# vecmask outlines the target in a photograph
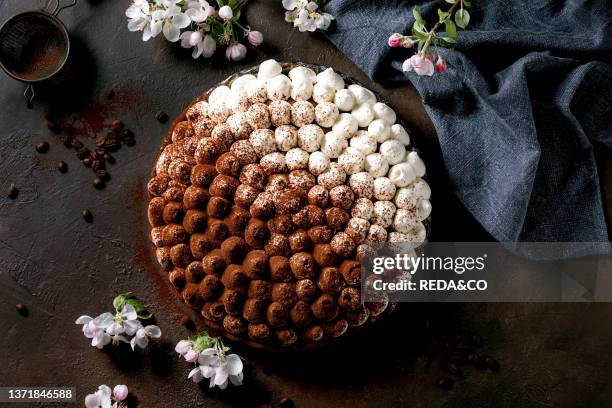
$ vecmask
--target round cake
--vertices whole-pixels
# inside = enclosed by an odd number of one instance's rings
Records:
[[[427,236],[426,222],[431,212],[430,189],[424,178],[426,168],[393,110],[368,89],[328,68],[265,61],[258,67],[232,77],[193,102],[175,122],[163,142],[148,185],[149,198],[148,217],[156,259],[187,306],[199,311],[206,326],[229,339],[241,341],[254,347],[307,349],[347,334],[374,321],[390,309],[387,301],[362,304],[360,258],[374,246],[386,242],[424,242]]]

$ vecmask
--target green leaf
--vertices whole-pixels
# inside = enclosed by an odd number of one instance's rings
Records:
[[[471,6],[471,2],[467,0],[463,0],[463,6],[465,7],[469,7]]]
[[[220,8],[224,6],[225,5],[223,0],[217,0],[218,7]]]
[[[141,302],[138,299],[134,298],[130,298],[126,300],[125,304],[127,304],[132,305],[137,313],[138,314],[142,313],[145,309]]]
[[[419,31],[413,26],[412,32],[414,36],[416,36],[419,40],[424,41],[428,40],[427,39],[427,35]]]
[[[468,25],[470,20],[470,16],[468,11],[466,10],[458,10],[455,14],[455,21],[457,25],[463,29],[465,29]]]
[[[420,13],[419,8],[419,7],[415,5],[413,9],[413,15],[415,19],[415,21],[419,23],[424,26],[425,24],[425,22]]]
[[[137,314],[137,317],[141,320],[147,320],[152,318],[154,316],[150,313],[148,314]]]
[[[448,37],[443,37],[439,38],[440,41],[438,45],[446,47],[451,47],[455,45],[457,41],[454,38],[450,37],[446,36]]]
[[[122,309],[126,303],[128,299],[132,296],[131,292],[125,292],[127,293],[120,294],[115,297],[113,301],[113,307],[118,311]]]
[[[219,44],[224,44],[225,40],[224,36],[225,30],[223,24],[218,21],[214,21],[212,24],[211,35],[215,41]]]
[[[440,9],[438,9],[438,14],[439,20],[440,22],[444,22],[449,16],[450,14],[449,12],[445,12]]]
[[[455,24],[450,19],[445,22],[446,32],[449,37],[456,38],[457,34],[457,29]]]

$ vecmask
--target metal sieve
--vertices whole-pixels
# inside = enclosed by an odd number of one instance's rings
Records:
[[[29,11],[15,15],[5,22],[0,29],[0,67],[10,76],[17,80],[28,84],[24,93],[28,108],[32,109],[35,94],[33,84],[49,79],[60,71],[67,61],[70,48],[70,41],[66,27],[57,16],[62,10],[75,6],[78,0],[73,0],[69,3],[62,5],[60,0],[54,0],[55,4],[52,10],[48,7],[54,2],[51,0],[43,10]]]

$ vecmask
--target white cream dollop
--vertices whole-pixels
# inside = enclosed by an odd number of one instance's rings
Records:
[[[390,165],[394,165],[400,163],[406,156],[406,150],[403,144],[402,144],[397,140],[391,139],[382,143],[379,148],[379,152],[383,155]]]
[[[389,165],[386,159],[379,153],[373,153],[366,156],[364,167],[366,171],[367,171],[374,177],[381,177],[386,176],[389,170]]]
[[[267,80],[281,74],[282,70],[282,66],[274,59],[271,59],[264,61],[260,64],[257,77],[262,80]]]
[[[375,113],[376,118],[384,120],[389,126],[393,125],[396,121],[397,117],[395,111],[387,105],[381,102],[374,103],[373,109]]]
[[[248,74],[247,75],[243,75],[237,78],[232,82],[230,87],[232,91],[237,92],[246,92],[247,88],[247,85],[249,82],[257,79],[254,75]]]
[[[274,100],[287,100],[291,94],[292,85],[290,80],[287,76],[283,75],[277,75],[267,81],[267,94],[269,99]]]
[[[378,177],[374,180],[374,184],[373,195],[377,200],[388,201],[392,200],[394,198],[396,191],[396,187],[390,179],[386,177]]]
[[[346,139],[341,136],[337,135],[335,131],[332,131],[325,134],[322,141],[321,146],[321,151],[326,154],[330,158],[338,158],[347,147],[348,143]]]
[[[246,87],[246,91],[249,98],[252,103],[263,103],[267,101],[268,97],[266,82],[265,80],[258,79],[247,82]]]
[[[408,186],[410,184],[415,180],[416,176],[415,172],[411,165],[405,162],[403,163],[397,164],[391,167],[388,174],[389,179],[399,188]]]
[[[404,145],[407,146],[410,144],[410,139],[409,135],[405,129],[401,124],[395,124],[391,126],[391,136],[395,139],[399,141]]]
[[[363,171],[364,166],[365,158],[363,154],[358,150],[349,146],[338,158],[338,163],[347,174],[349,175]]]
[[[424,162],[423,162],[416,151],[411,151],[407,156],[407,161],[413,168],[417,177],[423,177],[425,174],[426,170]]]
[[[369,134],[365,131],[359,130],[355,136],[350,139],[350,146],[355,148],[362,152],[364,155],[368,155],[372,153],[376,152],[378,146],[375,138]]]
[[[218,104],[225,103],[225,102],[231,91],[229,87],[225,86],[220,86],[216,88],[209,94],[208,100],[209,104]]]
[[[339,117],[339,112],[338,107],[334,104],[330,102],[324,102],[317,105],[315,109],[315,118],[318,124],[323,127],[327,128],[331,128]]]
[[[355,104],[355,98],[353,94],[347,89],[342,89],[337,91],[335,95],[334,102],[337,105],[339,110],[346,112],[350,111],[354,108]]]
[[[288,74],[289,78],[293,81],[299,81],[303,80],[309,82],[313,84],[317,79],[316,73],[311,69],[303,66],[298,66],[290,70]]]
[[[297,101],[300,100],[304,100],[304,101],[308,100],[312,97],[313,91],[313,84],[306,80],[300,79],[292,80],[291,98]]]
[[[312,96],[315,102],[319,103],[328,102],[333,102],[336,90],[332,87],[326,84],[316,83],[313,88],[313,94]]]
[[[344,81],[340,75],[335,72],[332,68],[328,68],[317,75],[317,83],[330,86],[336,90],[344,89]]]
[[[372,105],[376,103],[376,98],[375,94],[371,91],[361,86],[356,84],[348,85],[348,90],[352,93],[355,98],[355,103],[358,105],[366,103]]]
[[[309,154],[305,151],[300,148],[296,147],[289,150],[285,155],[285,159],[287,167],[290,171],[294,170],[305,169],[308,167],[309,158]]]
[[[313,175],[318,176],[323,173],[329,168],[330,164],[329,157],[320,151],[317,151],[310,154],[309,159],[309,165],[308,163],[309,170]]]
[[[393,229],[398,232],[403,233],[409,233],[414,227],[419,220],[415,216],[414,212],[409,210],[401,208],[397,210],[395,215],[393,219]]]
[[[352,114],[348,113],[341,113],[338,118],[336,122],[332,127],[333,131],[345,138],[348,139],[357,132],[359,126],[357,120]]]
[[[390,137],[391,133],[391,129],[388,124],[384,120],[380,119],[375,119],[369,124],[368,129],[368,133],[374,137],[378,143],[382,143]]]
[[[323,138],[324,134],[323,130],[317,125],[313,124],[308,124],[301,127],[298,131],[298,146],[307,152],[314,152],[320,149],[320,144]]]
[[[353,109],[351,113],[357,121],[359,127],[368,127],[374,119],[374,112],[371,104],[367,103],[362,103],[364,104],[359,105]]]

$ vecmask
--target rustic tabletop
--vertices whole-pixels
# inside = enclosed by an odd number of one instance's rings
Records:
[[[271,57],[283,61],[300,61],[331,66],[358,79],[381,94],[406,119],[426,162],[433,190],[434,216],[432,240],[491,240],[454,196],[445,176],[443,161],[433,128],[414,89],[408,85],[388,90],[368,80],[351,62],[319,35],[294,32],[284,21],[280,0],[258,0],[248,7],[247,18],[251,26],[263,32],[267,42],[239,65],[219,61],[193,61],[188,52],[159,39],[143,43],[139,34],[128,33],[124,13],[129,1],[80,0],[78,6],[62,13],[73,42],[70,60],[60,77],[38,87],[34,111],[27,110],[22,95],[25,86],[0,74],[0,187],[4,192],[12,182],[20,189],[16,200],[0,197],[0,323],[5,332],[0,338],[0,386],[77,386],[78,404],[100,384],[128,384],[135,407],[233,406],[275,406],[286,396],[302,407],[447,406],[609,406],[612,396],[612,357],[608,347],[612,333],[611,306],[607,304],[488,304],[406,305],[375,330],[316,352],[276,355],[236,348],[247,361],[245,386],[217,392],[193,384],[185,377],[190,368],[173,350],[175,342],[193,333],[178,323],[185,310],[156,269],[147,239],[145,184],[159,144],[168,126],[154,120],[157,110],[174,117],[197,95],[236,71]],[[115,294],[132,290],[150,308],[163,332],[163,340],[142,352],[92,348],[73,321],[81,314],[94,315],[110,309]],[[112,177],[103,191],[92,188],[93,173],[46,126],[45,111],[50,109],[73,122],[85,145],[93,146],[95,137],[106,133],[113,118],[120,118],[135,134],[136,144],[113,153],[118,162],[107,167]],[[439,361],[428,353],[425,344],[434,335],[481,333],[486,342],[482,352],[496,356],[502,367],[498,373],[466,369],[451,391],[443,391],[433,385],[442,374]],[[598,153],[609,215],[612,211],[612,153]],[[43,1],[3,0],[0,4],[0,21],[18,12],[41,7]],[[50,143],[49,152],[40,155],[34,148],[41,140]],[[85,207],[92,211],[94,222],[88,225],[80,214]],[[29,313],[26,318],[15,311],[17,302],[27,306]],[[56,163],[65,160],[69,171],[60,174]]]

